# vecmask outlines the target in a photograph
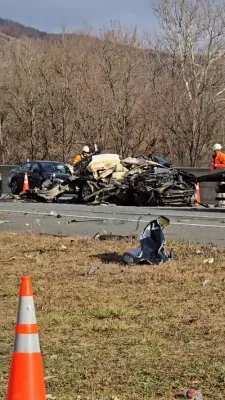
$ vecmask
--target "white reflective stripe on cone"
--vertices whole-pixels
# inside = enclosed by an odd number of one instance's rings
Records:
[[[21,297],[20,297],[18,314],[17,319],[17,324],[36,324],[36,318],[34,304],[33,296],[23,296]]]
[[[17,353],[40,353],[40,349],[39,338],[38,334],[17,334],[15,339],[14,352]]]

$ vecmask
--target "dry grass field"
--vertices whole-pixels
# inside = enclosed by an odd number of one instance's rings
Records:
[[[201,389],[205,399],[225,399],[225,250],[220,250],[212,246],[201,247],[189,244],[172,243],[176,259],[170,263],[155,267],[148,266],[128,267],[121,263],[120,257],[124,250],[137,246],[135,241],[102,241],[79,238],[61,238],[46,236],[26,236],[3,234],[0,237],[0,260],[1,270],[0,293],[1,300],[0,315],[1,332],[0,339],[0,399],[5,400],[11,354],[14,337],[13,333],[17,310],[20,279],[22,275],[31,275],[34,287],[36,311],[39,326],[41,347],[43,354],[47,391],[50,399],[69,400],[109,400],[176,399],[182,387],[192,387]],[[87,276],[88,267],[99,267],[95,274]]]

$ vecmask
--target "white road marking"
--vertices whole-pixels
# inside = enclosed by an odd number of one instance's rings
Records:
[[[152,217],[150,216],[161,215],[167,216],[171,218],[191,219],[206,220],[216,220],[215,219],[225,220],[225,208],[218,211],[214,209],[208,209],[209,214],[211,212],[217,214],[224,213],[224,215],[218,215],[217,217],[210,215],[198,215],[197,213],[203,214],[208,211],[202,211],[194,209],[189,209],[185,210],[183,209],[177,210],[177,214],[169,213],[175,211],[170,208],[163,208],[159,207],[161,208],[149,209],[149,212],[150,213],[141,214],[139,210],[134,216]],[[121,211],[114,212],[115,208],[110,208],[96,211],[96,210],[87,211],[93,214],[106,214],[124,215],[124,216],[133,214],[132,211],[128,212],[120,210]],[[30,213],[25,211],[19,210],[7,210],[7,212],[24,213]],[[29,212],[34,214],[43,215],[49,215],[49,213],[33,212]],[[67,216],[66,214],[62,214],[57,206],[60,204],[56,204],[56,208],[61,215]],[[0,211],[5,212],[5,210],[1,209],[1,203],[0,205]],[[146,212],[148,210],[146,207],[145,210]],[[82,209],[78,211],[85,211]],[[46,203],[49,204],[51,203]]]
[[[141,218],[137,219],[116,218],[112,217],[94,217],[86,215],[66,214],[59,213],[62,217],[71,218],[80,218],[86,219],[90,221],[92,220],[95,221],[95,220],[100,221],[98,220],[105,221],[117,221],[141,223],[149,223],[149,220],[145,220]],[[187,226],[201,227],[210,228],[218,228],[225,229],[225,224],[224,226],[220,225],[204,224],[193,223],[171,222],[170,225]],[[1,212],[5,212],[15,214],[37,215],[42,216],[48,216],[54,218],[54,216],[51,216],[49,212],[45,212],[21,211],[2,209],[0,209]],[[180,218],[179,214],[176,218]],[[169,216],[167,217],[171,217],[171,215]]]

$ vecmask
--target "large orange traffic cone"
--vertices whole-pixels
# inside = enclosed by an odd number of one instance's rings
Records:
[[[29,190],[28,174],[27,172],[26,172],[25,171],[24,179],[23,188],[23,192],[27,192],[25,191]]]
[[[43,369],[42,358],[40,351],[38,328],[36,321],[35,311],[33,297],[33,289],[30,277],[22,277],[20,289],[20,297],[17,320],[15,341],[10,373],[7,396],[7,400],[46,400],[46,394]]]
[[[197,200],[195,204],[195,206],[199,206],[197,205],[201,204],[201,199],[200,190],[200,186],[198,182],[196,185],[195,183],[196,190],[196,194]]]

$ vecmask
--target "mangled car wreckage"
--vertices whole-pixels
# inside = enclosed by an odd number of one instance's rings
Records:
[[[117,154],[99,154],[82,160],[75,167],[69,166],[71,175],[64,182],[60,183],[52,177],[48,182],[44,182],[41,188],[28,191],[22,195],[40,201],[54,201],[68,192],[73,194],[77,202],[99,204],[106,201],[122,205],[151,206],[160,206],[178,204],[186,205],[190,206],[196,202],[196,189],[195,187],[196,177],[193,175],[178,169],[168,166],[165,162],[164,165],[150,159],[142,158],[128,158],[121,160]]]

